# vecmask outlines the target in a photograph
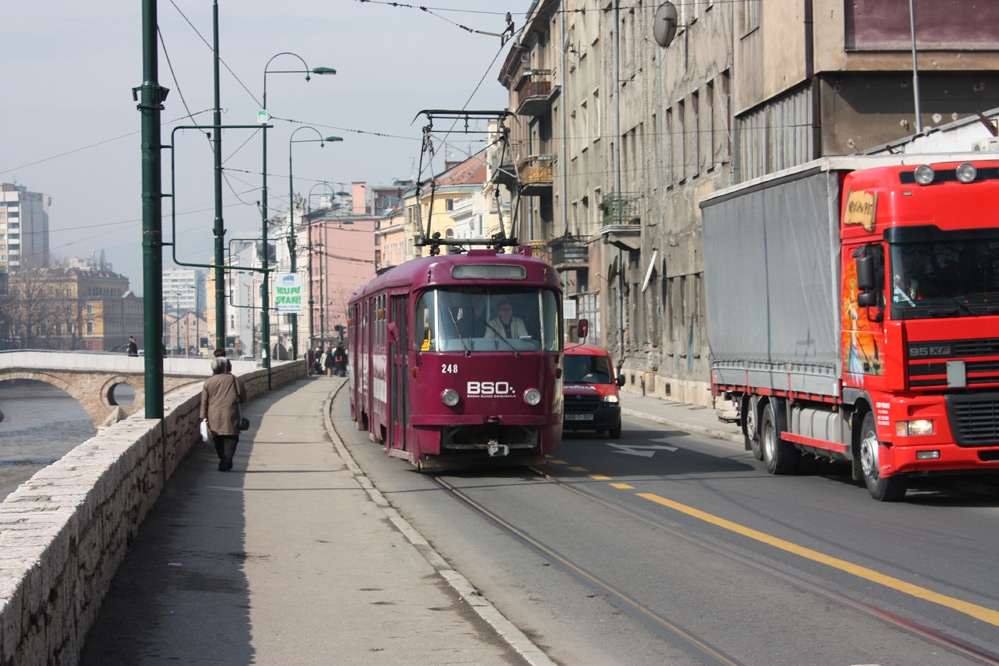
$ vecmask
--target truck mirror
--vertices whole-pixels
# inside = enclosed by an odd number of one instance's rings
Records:
[[[857,304],[861,307],[877,307],[877,297],[875,292],[871,291],[858,292],[857,299]]]
[[[875,288],[876,284],[874,266],[874,259],[871,253],[868,252],[868,248],[866,246],[854,253],[856,260],[857,286],[859,291],[866,292]]]
[[[576,329],[577,337],[581,340],[585,340],[588,332],[588,321],[586,318],[578,320]]]

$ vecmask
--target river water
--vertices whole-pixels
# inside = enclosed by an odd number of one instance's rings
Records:
[[[46,383],[28,380],[10,380],[0,382],[0,410],[5,418],[0,424],[0,501],[38,471],[61,458],[64,454],[96,434],[95,428],[83,408],[68,394]]]

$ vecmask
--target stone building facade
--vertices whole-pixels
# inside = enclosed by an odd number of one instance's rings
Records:
[[[985,28],[999,18],[999,5],[913,0],[920,112],[917,122],[909,7],[907,0],[694,0],[672,3],[677,15],[675,36],[666,47],[655,42],[654,25],[662,0],[534,0],[526,23],[507,53],[499,80],[509,90],[513,147],[510,166],[519,176],[518,237],[546,247],[580,316],[591,320],[589,340],[607,347],[623,369],[627,389],[698,404],[710,404],[699,199],[712,191],[827,155],[859,153],[999,106],[999,35]],[[753,288],[750,277],[732,289]]]

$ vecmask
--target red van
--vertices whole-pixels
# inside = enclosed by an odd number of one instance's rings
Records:
[[[616,375],[611,358],[607,351],[599,346],[581,343],[567,346],[564,350],[563,392],[564,400],[563,430],[585,430],[606,431],[611,439],[618,439],[621,434],[621,411],[618,388],[624,384],[624,378]],[[577,326],[580,337],[585,340],[586,328],[584,319]]]

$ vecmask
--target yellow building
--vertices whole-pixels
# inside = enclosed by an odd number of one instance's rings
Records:
[[[128,278],[109,271],[57,268],[40,268],[19,271],[9,276],[8,293],[0,297],[9,332],[9,345],[15,348],[110,351],[124,349],[130,335],[135,336],[141,347],[143,332],[143,300],[129,290]]]
[[[417,247],[416,242],[425,236],[428,241],[436,235],[442,239],[455,239],[455,223],[452,215],[458,202],[468,196],[483,191],[486,181],[487,169],[484,152],[475,155],[460,163],[448,163],[445,171],[434,178],[435,185],[424,184],[420,189],[418,198],[415,190],[409,190],[406,199],[406,216],[409,240],[407,240],[407,259],[430,255],[430,250],[428,246]],[[429,236],[426,232],[429,219]]]

